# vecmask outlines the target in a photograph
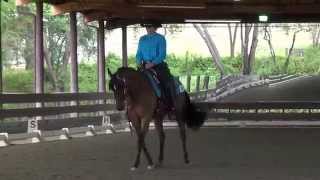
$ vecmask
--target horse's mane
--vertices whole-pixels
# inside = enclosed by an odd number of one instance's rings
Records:
[[[138,72],[138,71],[131,67],[121,67],[117,70],[116,74],[120,74],[118,75],[126,73],[131,73]]]
[[[140,80],[138,81],[142,80],[142,81],[146,80],[146,79],[141,72],[131,67],[120,67],[115,74],[121,77],[127,78],[131,80]]]

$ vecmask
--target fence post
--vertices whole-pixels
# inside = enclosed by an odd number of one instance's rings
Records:
[[[205,76],[204,81],[204,89],[207,90],[209,89],[209,76]]]
[[[197,76],[196,83],[196,92],[199,92],[200,90],[200,76]]]
[[[187,92],[190,92],[190,88],[191,90],[190,86],[191,80],[191,76],[189,74],[187,77]]]

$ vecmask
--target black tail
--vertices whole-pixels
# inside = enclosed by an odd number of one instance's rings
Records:
[[[187,127],[193,130],[198,130],[203,124],[206,118],[207,114],[206,112],[201,111],[195,107],[195,106],[192,102],[191,104],[190,98],[187,92],[186,94],[185,92],[186,96],[186,101],[187,105],[186,114],[185,118]]]

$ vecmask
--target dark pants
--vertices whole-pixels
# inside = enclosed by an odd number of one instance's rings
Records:
[[[173,106],[173,101],[175,94],[175,90],[173,78],[168,67],[167,63],[163,62],[153,67],[153,68],[156,72],[161,85],[165,94],[164,95],[165,102],[171,109],[174,105]]]

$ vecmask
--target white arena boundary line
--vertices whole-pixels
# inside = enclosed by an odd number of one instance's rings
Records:
[[[320,128],[320,121],[216,121],[211,120],[205,122],[202,128]],[[55,136],[55,140],[50,140],[41,137],[41,131],[36,131],[32,133],[27,133],[24,139],[18,139],[19,143],[15,143],[15,140],[10,141],[10,144],[27,144],[41,142],[57,141],[62,140],[58,137],[63,133],[68,132],[71,137],[70,128],[69,132],[65,130],[60,130],[59,135]],[[85,127],[81,130],[73,133],[76,136],[72,136],[73,137],[69,139],[91,137],[82,132],[90,131],[92,127]],[[96,128],[94,125],[95,135],[93,137],[99,135],[104,135],[111,136],[115,133],[106,133],[105,128],[97,126]],[[165,129],[172,129],[178,128],[177,122],[171,121],[173,122],[164,122],[163,125]],[[118,130],[116,133],[130,133],[129,126]],[[151,122],[150,126],[150,130],[154,130],[155,128],[154,122]],[[30,136],[34,140],[33,142],[29,140]],[[10,133],[9,135],[9,141],[10,139]],[[77,137],[76,135],[81,135]]]
[[[270,128],[277,127],[286,127],[290,128],[301,127],[319,127],[320,129],[320,121],[219,121],[213,122],[213,121],[204,123],[203,127],[238,127],[247,128],[252,127],[256,128],[263,127],[261,128],[270,127]],[[169,128],[177,127],[178,126],[176,122],[164,122],[163,125],[164,127]],[[155,126],[153,122],[151,122],[150,127],[154,128]]]
[[[270,83],[268,86],[272,87],[287,83],[291,81],[292,81],[304,78],[310,77],[310,75],[304,75],[302,76],[301,76],[294,78],[283,81],[278,82],[274,83]]]

